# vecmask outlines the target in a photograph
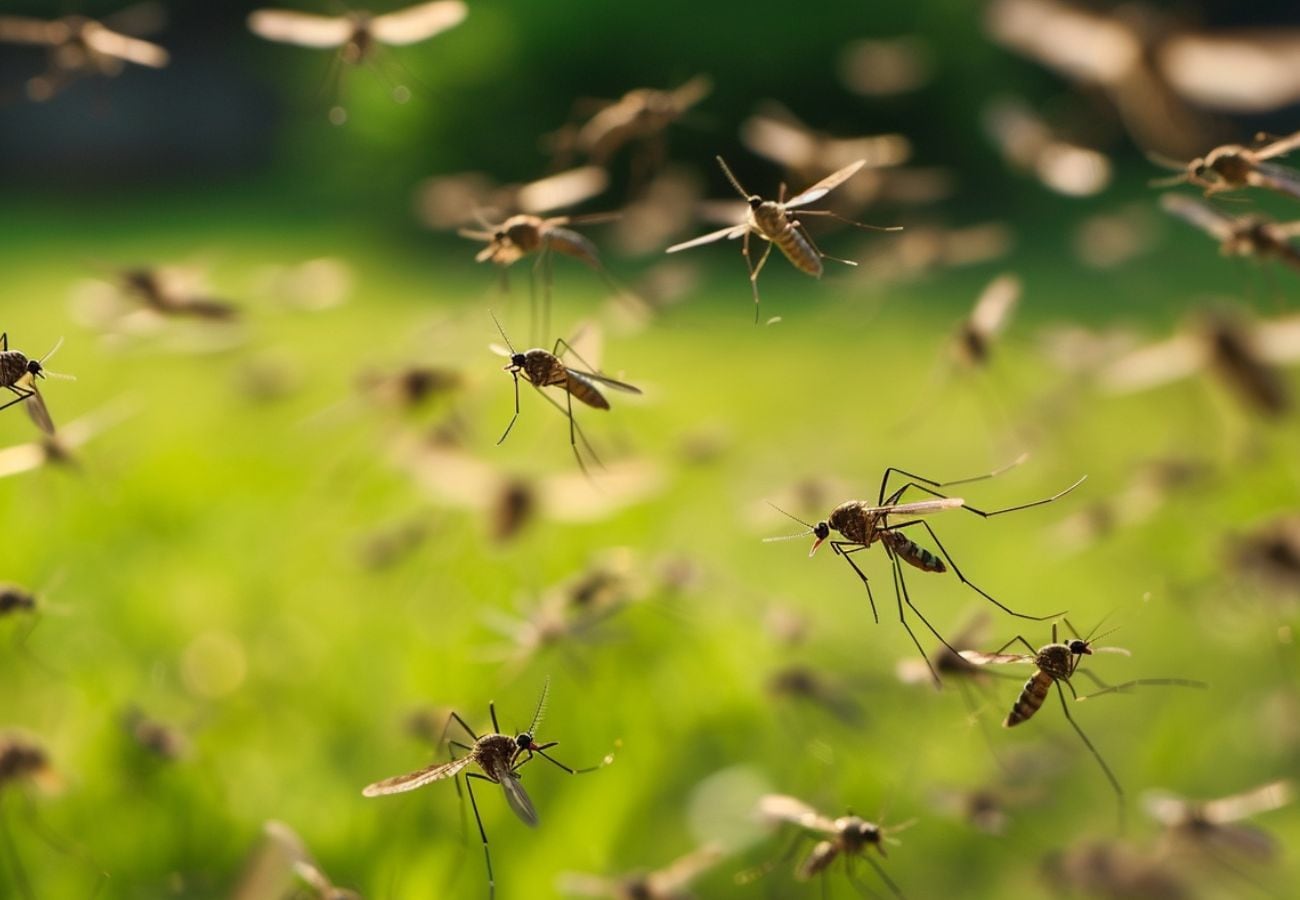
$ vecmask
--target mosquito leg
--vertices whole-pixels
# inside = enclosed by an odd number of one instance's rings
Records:
[[[451,722],[454,721],[460,725],[464,731],[477,741],[479,737],[457,713],[452,711],[447,724],[444,728],[444,735]],[[494,726],[495,728],[495,719]]]
[[[571,415],[571,395],[565,394],[570,397],[568,411],[549,395],[539,390],[539,393],[570,420],[571,442],[575,433],[595,462],[603,468],[603,464],[585,435],[581,427]],[[586,469],[579,456],[579,463],[585,474]],[[577,455],[577,450],[575,446],[575,455]]]
[[[1126,682],[1116,685],[1107,685],[1102,689],[1090,694],[1076,696],[1075,699],[1080,701],[1111,693],[1127,693],[1134,687],[1143,685],[1156,686],[1179,686],[1202,689],[1206,689],[1210,686],[1204,682],[1190,679],[1172,678],[1163,678],[1159,679],[1139,679]],[[1082,674],[1091,674],[1086,671]]]
[[[823,252],[813,239],[812,236],[802,224],[796,221],[792,223],[799,233],[818,256],[818,257],[838,262],[855,267],[859,264],[855,261],[831,256]]]
[[[1018,642],[1029,650],[1032,655],[1037,653],[1036,648],[1031,644],[1021,635],[1017,635],[1011,639],[995,651],[993,655],[999,655],[1009,647]]]
[[[495,897],[495,882],[490,857],[488,839],[482,824],[471,783],[471,779],[478,779],[491,782],[486,776],[475,773],[467,773],[466,778],[466,788],[469,795],[471,805],[480,835],[485,856],[485,860],[489,884],[489,896],[490,900]]]
[[[1125,813],[1124,808],[1124,792],[1115,775],[1095,747],[1069,712],[1069,705],[1066,700],[1065,693],[1059,680],[1055,682],[1062,707],[1067,719],[1080,738],[1102,768],[1116,795],[1118,806],[1118,812],[1120,831],[1124,830]]]
[[[586,369],[594,374],[601,374],[599,369],[588,362],[575,350],[569,342],[559,337],[555,343],[553,353],[557,358],[561,358],[567,354],[571,355],[579,361]]]
[[[937,690],[942,688],[942,681],[932,662],[907,622],[904,612],[904,599],[907,595],[906,588],[899,569],[900,563],[894,554],[886,547],[893,569],[895,593],[900,621],[916,647],[918,652],[927,665]],[[907,605],[920,615],[908,598]],[[929,624],[922,616],[922,620],[929,628]]]
[[[900,900],[905,900],[905,896],[901,891],[897,884],[889,877],[882,866],[865,851],[862,855],[866,860],[875,870],[877,874],[889,889],[892,894]]]
[[[757,324],[759,317],[759,297],[757,285],[757,279],[770,255],[774,246],[771,242],[767,242],[765,249],[757,264],[751,269],[750,276],[752,292],[755,304],[755,324]],[[748,255],[745,259],[749,260]],[[747,232],[746,237],[750,234]]]
[[[8,341],[7,332],[3,332],[5,333],[0,333],[0,351],[8,351]]]
[[[512,373],[514,384],[514,413],[507,427],[497,442],[499,446],[506,438],[510,432],[518,417],[520,409],[519,400],[519,381],[517,373]]]
[[[5,387],[17,396],[16,399],[10,401],[0,406],[0,410],[6,409],[14,405],[30,398],[35,392],[24,389],[14,385],[6,385]]]
[[[495,711],[495,706],[494,702],[490,702],[489,705],[490,718],[492,722],[494,732],[499,734],[501,732]]]
[[[949,651],[960,658],[960,652],[949,643],[928,621],[910,599],[910,595],[904,578],[901,558],[893,551],[886,548],[894,565],[896,576],[896,590],[901,590],[902,599],[906,604],[920,619],[926,627],[944,646]]]
[[[866,548],[867,545],[853,544],[847,542],[831,541],[830,545],[835,553],[844,558],[858,576],[866,589],[873,614],[873,621],[878,624],[879,620],[877,610],[867,576],[850,557],[849,554]],[[845,546],[851,548],[846,550]]]

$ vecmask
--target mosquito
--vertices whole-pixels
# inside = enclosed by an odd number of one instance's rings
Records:
[[[239,316],[238,308],[226,301],[195,294],[191,285],[183,284],[178,272],[166,269],[138,267],[122,270],[118,276],[122,291],[140,301],[146,308],[164,316],[182,316],[221,321],[228,321]]]
[[[1226,144],[1215,148],[1208,153],[1183,164],[1156,156],[1151,159],[1166,168],[1183,169],[1182,174],[1155,181],[1154,185],[1163,187],[1181,183],[1189,183],[1203,188],[1206,198],[1218,193],[1234,191],[1250,187],[1260,187],[1295,198],[1300,198],[1300,171],[1269,161],[1286,155],[1300,147],[1300,131],[1288,136],[1264,141],[1253,148],[1237,144]]]
[[[1245,534],[1233,536],[1228,545],[1228,559],[1234,570],[1242,575],[1260,582],[1278,592],[1293,593],[1300,591],[1300,515],[1288,514],[1276,517],[1258,525]]]
[[[866,165],[866,159],[859,159],[823,179],[796,196],[785,201],[783,185],[775,202],[747,192],[722,158],[718,155],[716,159],[730,183],[749,205],[744,222],[669,247],[666,252],[671,253],[724,239],[732,240],[743,237],[742,252],[748,268],[755,308],[755,324],[759,315],[759,298],[757,280],[773,246],[777,246],[795,268],[815,278],[820,278],[824,270],[822,259],[829,259],[856,267],[856,262],[827,255],[819,249],[801,221],[799,216],[827,216],[867,230],[895,232],[903,230],[901,226],[883,227],[854,222],[828,210],[795,209],[817,201],[850,178]],[[757,264],[753,263],[749,249],[751,236],[756,236],[768,242]]]
[[[985,286],[968,317],[962,321],[953,342],[953,352],[960,362],[971,367],[981,367],[987,365],[995,342],[1010,321],[1022,293],[1022,283],[1019,277],[1013,274],[1004,274],[996,277]]]
[[[809,556],[836,531],[843,540],[828,540],[832,550],[852,568],[866,589],[875,622],[879,620],[869,580],[851,555],[878,543],[883,545],[891,564],[900,621],[929,667],[936,686],[941,684],[939,675],[906,620],[904,604],[914,613],[931,633],[953,654],[960,652],[935,629],[910,599],[902,568],[904,562],[925,572],[942,573],[950,568],[961,582],[1010,615],[1033,621],[1045,621],[1058,618],[1063,612],[1038,617],[1014,611],[966,578],[923,516],[956,509],[964,510],[986,519],[1006,513],[1048,504],[1070,493],[1085,480],[1085,476],[1050,497],[995,510],[983,510],[969,505],[962,499],[942,494],[936,489],[994,478],[1023,461],[1024,455],[1007,466],[982,475],[941,483],[892,466],[885,470],[876,504],[855,500],[842,503],[832,511],[828,518],[814,525],[785,513],[810,530],[798,534],[769,538],[764,541],[790,540],[810,535],[815,537]],[[938,548],[942,558],[912,541],[903,531],[915,527],[923,528]],[[899,501],[909,488],[931,495],[930,499],[904,503]],[[888,495],[890,477],[895,474],[910,479]]]
[[[38,360],[29,358],[20,351],[9,349],[7,333],[0,333],[0,386],[14,394],[17,398],[0,405],[0,411],[22,401],[29,401],[28,409],[32,418],[46,435],[54,435],[55,428],[37,386],[37,379],[51,377],[72,379],[72,376],[47,371],[43,366],[59,349],[63,342],[62,337],[47,354]]]
[[[1300,234],[1300,222],[1279,223],[1257,215],[1232,217],[1201,201],[1180,194],[1168,193],[1160,197],[1161,207],[1219,241],[1221,253],[1225,256],[1273,258],[1300,272],[1300,251],[1290,241]]]
[[[35,470],[46,465],[63,467],[75,470],[80,468],[79,449],[106,428],[125,418],[127,409],[122,406],[105,408],[54,429],[43,406],[38,407],[29,402],[26,407],[32,419],[43,432],[39,440],[11,446],[0,449],[0,478],[16,475]]]
[[[149,716],[137,707],[131,706],[122,714],[121,723],[126,734],[137,747],[164,761],[173,762],[182,758],[189,752],[189,741],[181,731]]]
[[[605,897],[614,900],[690,900],[694,895],[688,892],[689,885],[702,874],[717,864],[723,855],[721,849],[714,845],[706,845],[690,852],[658,870],[637,872],[614,877],[570,873],[560,876],[559,887],[562,893],[591,897]]]
[[[46,790],[56,789],[61,781],[51,766],[48,754],[41,746],[28,738],[14,734],[0,734],[0,801],[7,789],[24,781],[31,781]],[[37,896],[33,890],[2,810],[0,810],[0,858],[9,857],[9,863],[18,896],[32,900]]]
[[[557,339],[552,351],[536,348],[520,353],[514,349],[498,320],[493,316],[499,331],[506,343],[508,353],[494,346],[494,351],[510,359],[510,364],[503,369],[511,373],[514,384],[514,415],[496,444],[502,443],[511,431],[519,415],[519,378],[521,374],[549,402],[563,413],[569,420],[571,446],[580,468],[587,475],[587,468],[578,449],[577,436],[581,438],[590,455],[599,463],[595,452],[573,417],[572,400],[576,397],[580,402],[597,409],[609,410],[609,402],[599,390],[601,386],[639,395],[640,389],[596,372],[564,339]],[[540,390],[548,386],[562,387],[566,396],[566,406],[562,407],[556,400]],[[580,370],[568,367],[560,359],[566,353],[572,353],[588,370]]]
[[[335,886],[322,871],[300,836],[285,823],[273,819],[264,823],[262,838],[252,851],[234,891],[233,900],[283,900],[286,896],[296,897],[309,896],[318,900],[360,900],[360,895],[353,891]]]
[[[82,16],[68,16],[53,20],[42,20],[24,16],[0,15],[0,42],[40,46],[48,49],[48,71],[27,81],[27,94],[33,101],[42,102],[48,100],[83,76],[115,77],[123,71],[127,63],[158,69],[169,63],[169,52],[156,44],[120,33],[102,22]],[[132,7],[113,18],[122,18],[125,26],[129,24],[124,15],[141,8]],[[127,30],[151,30],[133,27]]]
[[[1178,678],[1138,679],[1111,686],[1087,670],[1079,668],[1084,656],[1100,653],[1130,655],[1128,650],[1118,647],[1095,647],[1096,641],[1112,633],[1115,628],[1096,636],[1080,637],[1068,620],[1063,621],[1075,636],[1067,642],[1058,642],[1058,629],[1055,622],[1052,627],[1052,642],[1035,650],[1022,636],[1017,635],[992,654],[964,649],[961,654],[964,659],[977,665],[1018,663],[1035,665],[1036,670],[1025,684],[1018,698],[1002,724],[1004,728],[1011,728],[1032,718],[1042,706],[1051,690],[1055,685],[1066,718],[1102,769],[1116,796],[1121,827],[1124,821],[1124,791],[1115,774],[1072,716],[1061,685],[1065,686],[1076,701],[1109,693],[1123,692],[1140,685],[1158,685],[1206,688],[1205,682]],[[1087,676],[1099,689],[1092,694],[1078,695],[1072,681],[1076,673]],[[1030,654],[1008,654],[1003,651],[1018,642],[1029,650]]]
[[[913,826],[915,819],[888,827],[869,822],[851,813],[834,819],[819,812],[799,799],[787,795],[769,794],[759,799],[758,815],[768,823],[793,825],[821,838],[794,872],[797,880],[806,881],[827,871],[837,858],[843,858],[850,880],[857,886],[861,887],[853,868],[853,859],[865,859],[896,898],[904,897],[900,889],[870,852],[874,848],[883,858],[887,855],[885,845],[900,845],[899,841],[891,835]]]
[[[466,785],[483,846],[489,885],[489,897],[495,897],[495,883],[488,844],[472,787],[472,780],[481,780],[501,785],[510,809],[529,827],[537,827],[538,816],[520,781],[519,769],[538,755],[570,775],[585,774],[602,766],[574,769],[560,762],[545,752],[558,744],[557,740],[538,744],[534,738],[545,710],[549,687],[549,678],[545,684],[529,728],[513,737],[501,733],[493,703],[488,704],[494,732],[479,736],[455,711],[451,712],[444,730],[454,721],[473,739],[473,746],[451,739],[451,761],[431,765],[417,771],[376,782],[363,789],[362,796],[371,797],[407,792],[436,781],[454,778],[459,792],[459,774],[473,763],[482,771],[465,773]],[[455,750],[462,750],[466,755],[456,758]]]
[[[341,73],[341,65],[354,66],[371,63],[382,78],[385,74],[377,62],[380,45],[403,46],[425,41],[460,24],[468,14],[468,6],[461,0],[433,0],[381,15],[362,10],[353,11],[343,16],[328,17],[281,9],[258,9],[248,16],[248,26],[253,33],[267,40],[320,49],[339,48],[331,69],[331,80]],[[329,110],[331,124],[342,125],[347,121],[347,109],[340,101]],[[395,101],[404,102],[410,98],[410,90],[403,85],[391,84]]]
[[[1168,840],[1195,852],[1221,848],[1265,862],[1275,858],[1279,849],[1276,840],[1263,831],[1238,823],[1244,819],[1285,806],[1293,800],[1293,790],[1289,781],[1278,780],[1232,796],[1208,801],[1192,801],[1164,791],[1147,792],[1143,797],[1143,806],[1149,816],[1165,827]]]

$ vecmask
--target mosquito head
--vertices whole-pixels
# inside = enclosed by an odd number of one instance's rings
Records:
[[[536,749],[536,744],[532,734],[526,732],[516,735],[515,742],[520,751],[523,751]]]
[[[39,360],[33,359],[28,361],[26,371],[35,377],[45,378],[45,375],[42,363]]]
[[[1086,640],[1076,638],[1068,642],[1067,646],[1072,654],[1076,656],[1085,655],[1092,655],[1093,651],[1091,647],[1091,642]]]
[[[813,527],[812,532],[816,539],[810,551],[809,557],[813,555],[821,544],[830,536],[830,525],[825,521],[820,521]]]

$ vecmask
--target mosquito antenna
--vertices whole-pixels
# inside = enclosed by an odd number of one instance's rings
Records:
[[[721,156],[715,156],[716,159],[728,180],[743,197],[748,200],[750,195],[739,182]]]
[[[64,338],[60,337],[56,342],[52,349],[45,354],[39,361],[43,366],[46,361],[54,356],[56,352],[60,349],[64,342]]]
[[[765,501],[774,509],[791,519],[805,526],[808,530],[800,533],[788,535],[769,537],[763,539],[763,542],[776,542],[797,539],[805,537],[815,531],[814,526],[810,524],[779,507],[769,501]]]
[[[1100,634],[1096,634],[1100,628],[1109,617],[1116,611],[1113,609],[1109,611],[1098,621],[1094,627],[1084,639],[1088,643],[1092,643],[1116,631],[1121,626],[1118,626]]]
[[[811,532],[814,528],[814,526],[774,504],[769,501],[765,501],[769,506],[791,519],[807,527]]]
[[[505,341],[513,356],[516,353],[509,339],[499,321],[493,311],[489,310],[489,313],[497,327],[499,332]]]
[[[548,675],[544,683],[534,715],[527,733],[530,735],[536,735],[536,730],[544,715],[546,703],[549,691],[550,678]]]

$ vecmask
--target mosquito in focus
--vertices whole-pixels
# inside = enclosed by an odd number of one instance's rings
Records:
[[[817,201],[850,178],[866,165],[866,159],[859,159],[823,179],[796,196],[785,201],[783,185],[776,201],[766,200],[745,190],[722,158],[718,155],[717,160],[728,180],[749,205],[744,222],[669,247],[666,252],[672,253],[724,239],[732,240],[743,237],[742,252],[748,268],[755,308],[755,324],[759,315],[759,298],[757,280],[774,246],[778,247],[795,268],[815,278],[820,278],[824,270],[822,259],[829,259],[856,267],[856,262],[827,255],[819,249],[801,221],[799,216],[827,216],[867,230],[895,232],[902,230],[901,226],[882,227],[850,221],[829,210],[798,209]],[[749,248],[751,236],[756,236],[768,242],[757,264],[753,263]]]
[[[828,518],[814,525],[786,514],[810,530],[798,534],[764,539],[768,541],[790,540],[810,535],[816,537],[809,553],[810,558],[833,531],[841,534],[843,540],[828,540],[832,550],[852,568],[866,589],[875,622],[879,620],[869,580],[851,555],[881,543],[890,559],[900,620],[929,668],[936,686],[941,684],[939,676],[906,620],[904,604],[914,613],[931,633],[954,654],[959,653],[930,623],[910,599],[902,568],[904,562],[925,572],[942,573],[950,568],[961,582],[1010,615],[1033,621],[1044,621],[1059,617],[1062,612],[1039,617],[1016,612],[967,579],[923,516],[956,509],[964,510],[986,519],[1006,513],[1048,504],[1070,493],[1085,480],[1086,476],[1050,497],[996,510],[983,510],[967,505],[963,499],[944,495],[935,489],[989,479],[1022,462],[1023,456],[1011,464],[987,474],[946,482],[935,481],[894,467],[885,469],[876,505],[866,501],[848,501],[837,506]],[[909,538],[902,530],[919,526],[926,531],[939,549],[942,559]],[[931,495],[930,499],[904,503],[900,501],[909,488]],[[888,494],[890,478],[894,473],[910,480]]]
[[[72,376],[47,371],[43,366],[59,349],[63,344],[62,337],[49,352],[39,359],[30,359],[20,351],[9,349],[7,333],[0,333],[0,386],[14,394],[17,398],[0,405],[0,411],[20,402],[28,401],[28,410],[32,419],[45,434],[51,436],[55,433],[54,425],[37,386],[37,379],[52,377],[72,380]]]
[[[598,388],[604,387],[641,395],[640,389],[591,370],[591,368],[565,339],[557,339],[552,351],[535,348],[521,353],[514,349],[499,322],[492,316],[507,346],[506,350],[495,346],[493,351],[510,359],[510,364],[503,368],[511,374],[514,382],[514,415],[496,444],[502,443],[510,433],[519,415],[519,379],[521,375],[549,402],[566,415],[570,425],[570,443],[579,466],[586,475],[587,469],[578,448],[576,438],[580,437],[589,454],[599,465],[599,459],[573,416],[572,401],[575,397],[582,403],[597,409],[608,410],[611,405]],[[561,387],[566,394],[566,405],[562,407],[556,400],[541,390],[547,386]],[[588,370],[569,369],[560,359],[567,353],[572,353]]]
[[[248,26],[253,33],[267,40],[320,49],[340,48],[331,66],[331,81],[338,78],[341,95],[342,67],[370,63],[378,75],[390,83],[393,99],[400,103],[410,99],[410,89],[388,79],[379,62],[381,45],[404,46],[424,41],[456,26],[468,16],[468,6],[461,0],[435,0],[381,15],[361,10],[352,11],[343,16],[328,17],[281,9],[258,9],[248,16]],[[333,125],[344,125],[347,120],[346,108],[341,99],[329,110],[329,119]]]
[[[493,702],[488,705],[494,731],[480,736],[453,710],[443,731],[454,721],[473,739],[473,746],[451,739],[451,760],[372,784],[363,789],[363,796],[374,797],[410,791],[436,781],[454,778],[459,792],[459,774],[473,763],[481,772],[465,772],[466,785],[483,846],[489,885],[489,897],[495,897],[495,884],[487,838],[478,809],[472,786],[472,780],[481,780],[501,785],[510,809],[529,827],[537,827],[538,816],[520,781],[519,769],[538,755],[571,775],[584,774],[602,767],[573,769],[544,752],[558,745],[557,740],[538,744],[534,738],[543,715],[549,690],[549,678],[544,687],[529,728],[513,737],[500,732]],[[456,758],[455,750],[462,750],[466,755]],[[602,765],[611,761],[607,756]]]
[[[1269,161],[1286,155],[1300,147],[1300,131],[1288,136],[1260,142],[1254,148],[1236,144],[1227,144],[1217,147],[1202,157],[1198,157],[1184,164],[1153,156],[1153,161],[1167,168],[1182,169],[1184,173],[1152,182],[1156,186],[1164,187],[1182,183],[1189,183],[1203,188],[1205,197],[1255,186],[1295,198],[1300,198],[1300,171]]]
[[[691,900],[695,895],[689,892],[690,883],[718,863],[724,853],[715,845],[706,845],[690,852],[660,869],[648,872],[643,871],[612,877],[573,873],[561,875],[558,884],[561,893],[589,897],[604,897],[613,900]]]
[[[861,891],[874,893],[858,880],[853,864],[854,859],[864,859],[876,872],[894,897],[905,896],[870,852],[873,848],[883,857],[887,856],[885,844],[898,846],[901,842],[891,836],[916,824],[914,819],[888,828],[865,820],[849,811],[848,815],[833,819],[792,796],[771,793],[759,799],[758,813],[761,819],[773,824],[791,824],[820,838],[809,854],[795,870],[796,880],[807,881],[827,871],[837,858],[843,858],[850,881]]]
[[[1260,259],[1272,258],[1300,272],[1300,251],[1290,242],[1300,234],[1300,222],[1280,223],[1255,215],[1232,217],[1205,203],[1181,194],[1168,193],[1161,196],[1160,202],[1163,209],[1204,232],[1219,242],[1221,255],[1232,257],[1254,257]]]
[[[128,63],[158,69],[169,63],[169,53],[158,45],[119,33],[115,27],[144,33],[153,30],[162,23],[152,3],[127,8],[108,20],[113,26],[82,16],[68,16],[53,20],[42,20],[24,16],[0,15],[0,42],[46,47],[48,59],[47,71],[28,80],[26,88],[29,99],[38,102],[47,101],[82,77],[98,76],[113,77],[120,75]]]
[[[1017,635],[992,654],[967,649],[960,653],[964,659],[977,665],[1017,663],[1034,665],[1036,670],[1026,683],[1003,723],[1003,728],[1011,728],[1032,718],[1042,706],[1054,685],[1066,718],[1102,769],[1116,796],[1121,829],[1124,821],[1124,792],[1116,776],[1070,713],[1062,685],[1068,688],[1073,699],[1077,701],[1109,693],[1123,692],[1140,685],[1157,685],[1205,688],[1206,684],[1199,681],[1176,678],[1138,679],[1111,686],[1087,670],[1079,668],[1084,656],[1100,653],[1130,655],[1128,650],[1118,647],[1095,647],[1095,642],[1116,630],[1112,629],[1100,635],[1081,638],[1066,619],[1067,626],[1075,636],[1067,642],[1058,642],[1058,629],[1055,622],[1052,627],[1052,642],[1035,650],[1022,636]],[[1099,688],[1095,693],[1080,696],[1076,691],[1072,680],[1076,673],[1086,676]],[[1017,642],[1030,650],[1030,654],[1007,654],[1002,652]]]

